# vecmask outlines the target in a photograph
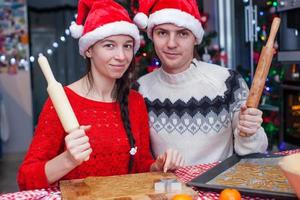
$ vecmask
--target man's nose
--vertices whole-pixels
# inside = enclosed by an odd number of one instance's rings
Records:
[[[175,48],[177,45],[176,37],[175,34],[170,34],[169,38],[168,39],[168,43],[167,44],[169,48]]]

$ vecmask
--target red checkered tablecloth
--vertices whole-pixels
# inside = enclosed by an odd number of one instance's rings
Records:
[[[0,195],[0,200],[29,200],[27,199],[34,200],[61,200],[61,194],[58,187],[53,187],[51,188],[35,190],[22,191],[22,192],[9,193]],[[205,172],[219,163],[220,162],[215,162],[217,163],[207,164],[203,164],[181,168],[175,171],[175,175],[182,181],[186,183],[187,182],[201,174]],[[215,192],[200,191],[195,188],[199,193],[199,195],[198,200],[218,200],[219,196],[219,194]],[[300,149],[296,149],[298,150],[293,150],[276,153],[282,155],[287,155],[300,152]],[[267,200],[266,198],[254,197],[243,196],[242,199],[247,200]]]

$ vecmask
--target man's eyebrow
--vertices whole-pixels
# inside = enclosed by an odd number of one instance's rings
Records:
[[[183,28],[175,30],[177,32],[189,31],[190,30],[186,28]],[[157,28],[153,30],[159,30],[166,31],[166,32],[170,30],[168,30],[163,28]]]
[[[112,43],[116,43],[116,41],[108,39],[105,39],[100,42],[102,43],[108,42]],[[133,43],[133,40],[128,40],[124,43]]]
[[[176,31],[182,32],[180,31],[189,31],[189,29],[183,28]]]

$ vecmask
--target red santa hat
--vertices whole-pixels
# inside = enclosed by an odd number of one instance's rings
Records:
[[[71,24],[70,29],[71,35],[75,38],[79,38],[79,51],[81,55],[85,57],[85,51],[92,45],[98,41],[107,37],[114,35],[118,35],[122,34],[131,36],[134,40],[134,52],[136,53],[140,46],[140,36],[139,31],[137,27],[132,21],[129,16],[128,12],[120,5],[112,0],[79,0],[77,17],[75,22]]]
[[[143,29],[147,28],[147,33],[149,38],[152,39],[152,29],[157,25],[168,23],[171,23],[181,27],[187,28],[193,33],[197,40],[197,43],[200,44],[202,40],[204,33],[203,28],[201,24],[201,18],[196,0],[139,0],[139,10],[135,17],[134,16],[134,21],[139,27]]]

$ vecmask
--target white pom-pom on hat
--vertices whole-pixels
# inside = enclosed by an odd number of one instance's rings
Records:
[[[71,34],[72,37],[76,39],[80,38],[82,35],[84,27],[83,25],[79,25],[74,22],[72,22],[70,27],[69,27]]]
[[[139,28],[144,29],[147,27],[148,21],[148,16],[145,14],[141,12],[140,12],[136,14],[133,20],[134,22]]]

